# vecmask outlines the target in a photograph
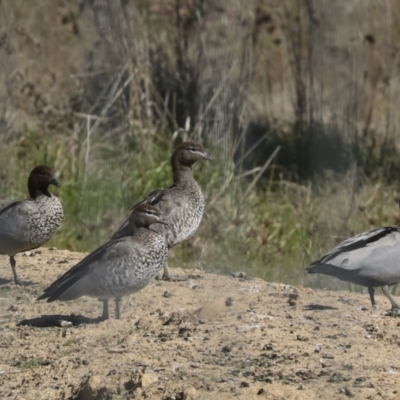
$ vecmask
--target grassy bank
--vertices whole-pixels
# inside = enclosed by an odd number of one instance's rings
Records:
[[[210,271],[223,273],[240,271],[269,280],[334,288],[338,286],[337,282],[325,277],[305,277],[304,269],[308,264],[344,238],[375,226],[398,225],[400,214],[395,200],[397,187],[368,179],[356,168],[343,174],[334,174],[329,171],[305,183],[297,183],[277,178],[279,149],[262,165],[250,170],[240,170],[216,143],[209,142],[209,152],[214,153],[215,161],[198,163],[192,171],[204,190],[207,201],[205,216],[196,237],[170,252],[170,266],[198,267]],[[61,199],[65,212],[64,224],[48,245],[77,251],[91,251],[106,240],[127,214],[134,203],[154,188],[171,185],[170,155],[175,143],[159,136],[132,138],[130,143],[123,151],[109,140],[94,135],[89,143],[87,137],[83,136],[74,142],[62,135],[26,132],[16,141],[10,140],[6,158],[12,161],[4,165],[0,188],[1,198],[24,198],[26,194],[26,178],[32,166],[42,162],[53,165],[62,186],[53,190]]]

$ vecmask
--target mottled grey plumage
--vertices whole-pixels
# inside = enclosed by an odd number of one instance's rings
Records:
[[[138,205],[144,203],[151,204],[159,210],[163,218],[168,224],[168,226],[159,225],[154,228],[157,232],[165,236],[170,249],[193,236],[200,224],[203,215],[205,204],[203,194],[200,187],[192,175],[191,168],[194,163],[201,159],[211,160],[211,158],[200,144],[190,141],[186,141],[176,148],[172,155],[171,160],[173,172],[173,185],[170,187],[153,191],[147,196],[133,207],[134,210]],[[111,239],[121,238],[132,233],[127,219],[111,237]],[[164,267],[164,278],[171,279],[169,272],[167,262]]]
[[[4,254],[9,255],[15,283],[22,284],[17,274],[14,256],[18,253],[36,248],[41,246],[51,238],[63,220],[63,209],[61,204],[57,197],[51,194],[47,189],[50,184],[60,186],[58,182],[53,175],[52,171],[48,166],[39,165],[34,168],[30,174],[28,180],[28,188],[31,199],[8,203],[2,201],[3,208],[0,211],[0,254]]]
[[[383,292],[387,297],[391,303],[393,309],[399,309],[400,307],[393,297],[389,293],[388,286],[393,285],[400,282],[400,229],[393,227],[384,227],[365,232],[344,241],[329,252],[320,259],[312,263],[307,270],[308,273],[320,273],[336,277],[342,280],[350,282],[367,287],[372,305],[375,309],[374,287],[382,287]]]
[[[142,204],[134,209],[129,219],[133,234],[119,239],[114,239],[109,241],[89,255],[49,286],[39,298],[51,302],[56,300],[65,301],[76,299],[83,296],[95,297],[103,301],[103,319],[108,319],[108,299],[116,298],[116,318],[120,319],[120,302],[122,297],[137,292],[149,284],[155,277],[167,258],[168,252],[168,246],[164,237],[148,227],[153,224],[165,224],[158,210],[148,204]]]

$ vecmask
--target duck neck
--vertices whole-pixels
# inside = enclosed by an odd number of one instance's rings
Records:
[[[43,195],[50,198],[51,196],[50,192],[47,189],[42,191],[43,190],[36,189],[28,185],[28,189],[30,197],[34,200]]]
[[[137,237],[144,238],[153,236],[153,235],[158,233],[149,227],[139,226],[141,227],[135,227],[131,228],[134,233],[134,236]]]
[[[191,168],[183,165],[179,163],[173,165],[173,180],[174,184],[182,188],[185,188],[192,185],[193,181],[193,177],[192,175]]]

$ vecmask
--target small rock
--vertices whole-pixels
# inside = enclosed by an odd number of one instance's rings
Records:
[[[320,352],[322,348],[322,344],[317,344],[317,346],[314,350],[314,353],[320,353]]]
[[[231,352],[232,350],[232,344],[229,344],[227,345],[222,348],[222,352],[227,353]]]
[[[117,348],[111,348],[107,350],[109,352],[107,353],[114,354],[123,354],[127,352],[128,352],[128,350],[123,348],[115,347]]]
[[[150,323],[149,319],[145,317],[142,317],[138,319],[138,320],[135,324],[135,326],[139,329],[147,330],[149,328],[150,324]]]
[[[76,398],[81,398],[87,400],[95,400],[102,397],[107,390],[101,377],[97,375],[88,378],[82,385]]]
[[[248,382],[244,381],[243,380],[240,384],[241,389],[242,388],[246,388],[251,386],[250,385]]]
[[[232,297],[228,297],[227,299],[226,297],[225,304],[227,307],[232,306],[233,302],[233,298]]]
[[[373,333],[378,331],[378,327],[373,324],[366,324],[365,326],[364,324],[364,329],[369,333]]]
[[[308,337],[301,335],[297,335],[297,340],[302,341],[308,341],[309,339]]]
[[[184,389],[183,395],[183,399],[186,400],[195,400],[197,396],[197,392],[195,388],[194,387],[190,387],[186,389]]]
[[[169,291],[164,291],[163,296],[163,297],[168,298],[172,296],[170,292]]]
[[[229,276],[230,275],[235,278],[246,278],[247,276],[247,274],[246,273],[242,271],[237,271],[239,272],[229,272]]]
[[[344,387],[342,388],[340,388],[339,391],[340,393],[344,394],[349,397],[354,397],[354,396],[350,390],[348,388]]]
[[[342,381],[343,381],[343,377],[341,373],[338,373],[334,372],[328,380],[328,382],[334,383],[338,383]]]
[[[268,351],[272,351],[273,349],[273,348],[272,344],[265,344],[262,349],[263,350]]]
[[[353,384],[355,385],[353,386],[357,386],[361,387],[364,386],[364,381],[365,383],[367,379],[364,377],[360,377],[355,379]]]
[[[292,293],[288,295],[290,296],[289,297],[287,303],[288,305],[294,307],[292,306],[296,306],[296,300],[298,296],[297,294]]]
[[[59,320],[58,323],[60,327],[69,327],[73,325],[74,324],[70,321],[64,320]]]
[[[140,386],[143,388],[145,388],[158,381],[158,377],[155,375],[146,373],[142,375],[140,381]]]

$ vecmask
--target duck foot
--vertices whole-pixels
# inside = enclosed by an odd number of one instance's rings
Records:
[[[202,277],[202,276],[198,274],[194,275],[194,274],[179,276],[170,276],[172,275],[166,276],[163,274],[162,276],[158,276],[154,279],[158,280],[162,280],[172,282],[177,282],[186,281],[190,279],[201,279]]]
[[[171,282],[175,282],[186,281],[192,277],[190,275],[178,276],[174,276],[170,274],[168,266],[168,265],[167,261],[164,265],[163,269],[163,273],[161,277],[159,275],[157,276],[156,277],[157,280],[163,280]]]
[[[21,281],[19,278],[16,282],[14,279],[14,284],[19,286],[22,287],[30,286],[35,284],[35,282],[31,281]]]
[[[387,316],[394,317],[400,317],[400,309],[398,308],[393,308],[389,310],[388,310],[385,315]]]
[[[190,279],[191,277],[190,275],[178,276],[174,276],[170,275],[166,276],[164,273],[161,278],[157,277],[157,279],[158,279],[171,282],[177,282],[186,281]]]

